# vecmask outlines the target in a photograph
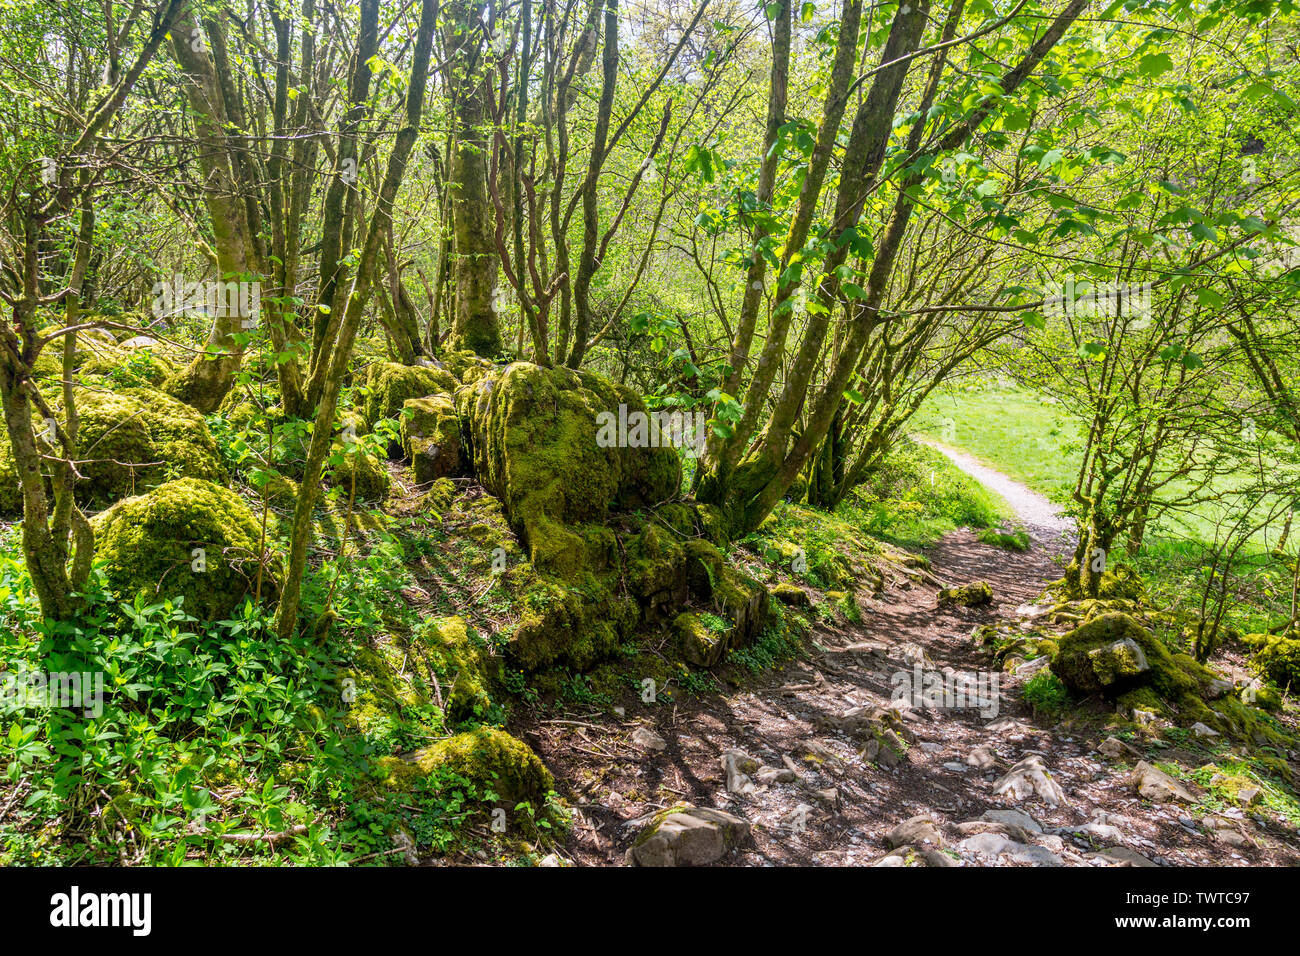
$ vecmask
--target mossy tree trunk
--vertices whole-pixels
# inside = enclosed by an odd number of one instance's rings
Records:
[[[494,215],[488,196],[488,102],[492,90],[484,53],[486,46],[482,22],[488,5],[480,0],[452,0],[445,12],[444,42],[451,76],[450,87],[456,139],[450,156],[449,183],[454,250],[451,259],[454,288],[454,302],[450,334],[450,347],[490,358],[497,356],[503,347],[495,301],[498,265],[493,229]]]
[[[341,260],[350,244],[351,220],[356,215],[360,166],[357,147],[360,125],[366,114],[372,75],[370,61],[377,51],[379,0],[364,0],[360,4],[360,21],[356,52],[352,59],[347,98],[348,106],[340,125],[336,165],[326,193],[322,216],[320,267],[321,283],[312,331],[312,364],[307,393],[307,407],[315,407],[326,387],[326,378],[330,360],[329,343],[336,339],[346,304],[342,297],[347,291],[347,271]]]
[[[213,233],[213,245],[219,281],[250,281],[260,274],[260,264],[254,250],[254,233],[238,173],[232,165],[239,150],[228,139],[228,130],[239,128],[230,114],[212,53],[214,37],[222,36],[223,24],[218,20],[206,31],[192,9],[186,9],[177,19],[170,36],[175,60],[182,70],[184,91],[193,112],[199,166],[203,175],[203,194]],[[167,384],[169,392],[206,414],[215,411],[229,390],[242,361],[246,331],[240,310],[220,309],[213,320],[205,350]]]

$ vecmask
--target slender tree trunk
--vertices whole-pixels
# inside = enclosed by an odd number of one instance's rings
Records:
[[[445,47],[453,73],[451,82],[456,140],[451,156],[449,175],[454,247],[452,261],[455,295],[449,346],[455,350],[469,350],[478,355],[491,358],[501,353],[502,343],[498,317],[494,308],[498,263],[493,229],[494,215],[487,191],[488,142],[485,130],[488,100],[491,90],[484,63],[481,21],[487,6],[482,0],[452,0],[446,13]]]

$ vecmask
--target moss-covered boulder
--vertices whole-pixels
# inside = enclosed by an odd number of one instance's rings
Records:
[[[728,646],[731,630],[724,622],[712,615],[706,616],[687,611],[677,615],[673,622],[673,629],[676,635],[678,649],[683,659],[692,664],[703,667],[711,667],[720,662]]]
[[[462,476],[466,470],[461,444],[460,429],[452,398],[446,394],[410,399],[404,402],[400,427],[402,453],[411,463],[416,483],[422,484],[446,477]]]
[[[80,370],[83,375],[99,374],[123,385],[145,386],[157,388],[178,371],[178,366],[162,343],[148,336],[134,336],[120,343],[116,353],[99,350],[90,353]]]
[[[484,487],[501,499],[513,527],[524,539],[531,555],[543,542],[550,552],[563,548],[580,551],[582,542],[566,535],[565,526],[601,521],[613,510],[645,509],[675,497],[680,486],[681,468],[674,448],[637,445],[629,431],[627,442],[609,441],[607,419],[597,420],[602,414],[631,421],[633,414],[646,415],[644,403],[635,393],[593,373],[516,362],[457,390],[456,408],[470,442],[470,452],[475,474]]]
[[[698,808],[688,804],[677,804],[653,816],[645,826],[625,855],[628,865],[654,867],[701,866],[717,862],[731,850],[744,844],[750,837],[750,826],[744,819],[714,808]]]
[[[1115,701],[1125,715],[1140,711],[1177,721],[1187,726],[1199,722],[1240,739],[1253,740],[1256,736],[1271,737],[1271,733],[1260,725],[1256,710],[1229,696],[1215,701],[1213,709],[1205,703],[1207,697],[1218,696],[1222,681],[1210,670],[1186,654],[1174,653],[1131,615],[1117,612],[1099,615],[1061,636],[1050,668],[1076,697],[1099,693]]]
[[[442,356],[443,365],[461,384],[468,384],[477,381],[492,372],[496,367],[495,363],[469,350],[459,350],[449,352]]]
[[[201,620],[225,619],[244,599],[254,593],[260,569],[262,598],[276,595],[279,560],[262,557],[259,551],[260,521],[234,492],[210,482],[188,478],[165,483],[147,494],[122,500],[92,520],[96,538],[95,555],[110,588],[128,602],[142,594],[147,601],[183,596],[185,610]]]
[[[1282,688],[1300,689],[1300,638],[1282,635],[1260,633],[1245,635],[1242,641],[1253,649],[1251,661],[1257,671]]]
[[[331,486],[341,489],[345,496],[354,496],[357,501],[376,501],[385,498],[390,488],[391,478],[382,461],[357,446],[347,447],[337,442],[330,457],[337,460],[327,472],[326,479]]]
[[[1104,692],[1114,696],[1134,686],[1153,682],[1157,677],[1168,679],[1177,669],[1169,650],[1133,617],[1122,613],[1112,613],[1099,616],[1064,635],[1060,640],[1051,668],[1072,693],[1082,696]]]
[[[88,507],[103,507],[127,495],[141,493],[167,479],[189,477],[222,483],[228,477],[202,414],[155,389],[147,387],[127,387],[112,392],[98,385],[81,389],[76,397],[79,420],[78,446],[83,480],[76,485],[77,502]],[[0,429],[0,514],[15,515],[21,512],[21,499],[7,435]],[[46,395],[62,424],[61,403],[54,392]]]
[[[455,783],[458,779],[468,781],[484,794],[495,794],[496,798],[511,805],[523,801],[539,805],[554,787],[553,777],[535,753],[523,742],[503,731],[494,728],[480,727],[434,743],[417,751],[410,760],[395,757],[381,758],[379,765],[386,784],[395,789],[407,789],[420,778],[438,777],[447,783]]]
[[[589,573],[567,582],[547,575],[535,575],[523,595],[521,616],[511,638],[509,654],[525,671],[560,665],[581,671],[615,655],[620,645],[630,636],[640,620],[640,611],[635,601],[627,595],[617,593],[609,583]]]
[[[417,630],[417,642],[425,653],[429,669],[437,676],[445,712],[450,719],[457,722],[486,716],[492,703],[489,688],[491,668],[485,642],[471,633],[463,617],[435,618]]]
[[[627,562],[626,579],[629,590],[638,597],[649,619],[654,620],[674,611],[684,603],[688,595],[685,559],[685,550],[674,531],[652,522],[625,543]]]
[[[361,383],[368,390],[362,410],[367,423],[372,426],[381,419],[397,417],[408,399],[452,392],[460,383],[446,370],[429,366],[408,366],[390,362],[377,362],[368,366],[360,377]]]
[[[941,589],[938,594],[938,602],[940,606],[949,605],[958,605],[968,607],[974,607],[987,606],[993,602],[993,589],[986,581],[977,581],[953,588]]]
[[[720,550],[706,541],[695,539],[684,543],[687,582],[690,596],[695,604],[709,608],[730,621],[733,626],[728,635],[727,646],[740,647],[755,639],[770,622],[772,614],[772,600],[768,589],[760,582],[730,565]]]
[[[782,582],[775,585],[771,590],[772,596],[782,603],[794,607],[807,607],[811,605],[811,600],[807,592],[796,584]]]

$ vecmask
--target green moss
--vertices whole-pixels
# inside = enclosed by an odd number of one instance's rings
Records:
[[[122,385],[160,388],[164,382],[178,371],[178,366],[163,354],[156,343],[149,344],[148,338],[138,337],[127,341],[140,344],[126,348],[115,354],[97,353],[90,356],[80,369],[82,375],[102,375]]]
[[[299,491],[298,483],[289,477],[278,474],[273,474],[257,489],[259,494],[268,501],[283,506],[290,506],[296,502]]]
[[[1250,661],[1258,672],[1282,688],[1300,689],[1300,638],[1270,634],[1251,634],[1243,636],[1243,641],[1254,650]]]
[[[953,604],[969,607],[985,606],[991,604],[993,599],[993,590],[987,582],[980,581],[970,583],[954,588],[940,590],[938,594],[938,601],[940,605]]]
[[[367,390],[363,411],[367,423],[373,426],[375,422],[387,418],[397,418],[406,400],[453,392],[460,383],[443,369],[418,366],[407,366],[391,362],[377,362],[367,367],[360,379]]]
[[[568,582],[536,574],[523,596],[521,617],[511,637],[508,651],[524,670],[535,670],[545,666],[566,665],[581,671],[614,655],[636,625],[640,616],[636,603],[630,597],[616,594],[593,575],[585,574],[576,581]]]
[[[1132,617],[1126,614],[1114,613],[1100,616],[1072,630],[1060,639],[1058,652],[1051,665],[1052,669],[1075,694],[1084,695],[1106,691],[1113,696],[1132,686],[1138,678],[1135,667],[1130,680],[1120,680],[1120,671],[1126,670],[1121,661],[1112,660],[1111,648],[1124,641],[1132,641],[1145,658],[1149,671],[1142,675],[1142,683],[1168,682],[1177,679],[1177,668],[1168,649]]]
[[[403,404],[400,426],[401,441],[403,454],[411,463],[416,482],[422,484],[444,477],[463,475],[466,471],[461,446],[460,429],[452,398],[445,394],[431,397],[408,399]]]
[[[483,640],[472,637],[462,617],[435,618],[419,627],[415,642],[428,653],[428,662],[438,676],[446,713],[455,722],[486,716],[492,703],[489,690],[490,674],[489,658]]]
[[[327,473],[327,479],[330,485],[342,489],[345,495],[353,495],[353,482],[355,482],[355,499],[363,501],[381,500],[388,494],[391,479],[383,463],[376,457],[365,452],[358,446],[347,452],[343,444],[337,442],[332,454],[342,454],[342,460]]]
[[[562,368],[548,369],[519,361],[457,391],[456,409],[469,434],[474,471],[482,485],[501,500],[512,525],[533,552],[533,537],[551,531],[544,518],[565,526],[602,521],[610,511],[648,507],[675,497],[680,483],[680,464],[674,449],[603,447],[597,442],[599,413],[618,415],[620,404],[632,411],[645,411],[638,395],[595,374]],[[548,541],[548,552],[557,549]]]
[[[183,595],[184,609],[199,619],[224,620],[254,588],[258,571],[259,521],[235,493],[209,482],[188,478],[166,483],[143,496],[125,499],[95,518],[96,556],[111,589],[128,602],[140,594],[150,601]],[[273,561],[262,573],[262,597],[273,597],[277,589],[278,561]],[[195,565],[195,549],[203,549],[206,568],[199,570]]]
[[[83,464],[78,467],[84,479],[76,484],[77,501],[84,506],[101,507],[127,495],[143,492],[165,480],[187,476],[221,483],[228,478],[203,416],[155,388],[137,387],[108,391],[98,379],[94,387],[80,389],[76,398],[79,419],[78,452]],[[0,514],[18,514],[21,509],[21,498],[7,435],[0,429]],[[46,396],[62,422],[60,397],[53,390]]]
[[[379,765],[385,784],[394,789],[407,789],[419,778],[453,775],[470,781],[504,801],[512,804],[522,801],[540,804],[554,787],[553,777],[533,751],[521,741],[498,729],[481,727],[437,742],[416,752],[414,759],[409,761],[398,758],[381,758]]]
[[[482,357],[470,350],[459,350],[446,353],[443,357],[443,363],[448,371],[461,383],[468,384],[477,381],[492,372],[496,366],[491,360]]]
[[[720,661],[728,645],[728,631],[720,631],[710,626],[704,616],[693,612],[682,612],[673,620],[673,629],[677,637],[679,651],[685,660],[698,666],[711,667]]]
[[[791,606],[800,607],[810,606],[811,602],[806,591],[796,585],[782,582],[775,585],[771,590],[772,596],[783,603]]]
[[[1204,697],[1217,676],[1189,655],[1169,652],[1165,645],[1129,615],[1116,613],[1100,615],[1063,636],[1051,667],[1076,694],[1102,691],[1114,697],[1122,711],[1143,710],[1188,725],[1198,722],[1253,746],[1290,746],[1294,744],[1267,715],[1230,695],[1208,703]],[[1096,653],[1128,638],[1142,650],[1149,669],[1137,674],[1131,663],[1105,661]],[[1104,686],[1101,680],[1113,663],[1119,678]]]
[[[652,614],[679,605],[685,600],[687,592],[687,578],[685,564],[685,551],[675,532],[655,523],[647,523],[641,532],[626,542],[627,567],[626,578],[629,589],[645,604]]]

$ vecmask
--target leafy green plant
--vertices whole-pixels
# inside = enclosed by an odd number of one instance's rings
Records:
[[[1043,669],[1028,680],[1022,690],[1023,699],[1038,713],[1050,717],[1062,712],[1069,703],[1069,692],[1059,677],[1048,669]]]

